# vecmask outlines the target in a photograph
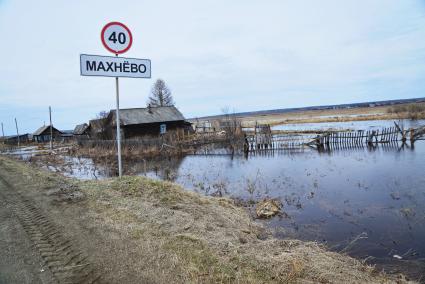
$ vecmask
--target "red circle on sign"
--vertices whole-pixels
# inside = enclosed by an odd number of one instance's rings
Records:
[[[101,39],[102,43],[107,50],[115,54],[120,54],[124,53],[129,50],[132,45],[132,41],[133,41],[132,35],[128,27],[125,25],[119,22],[110,22],[104,26],[101,32]],[[120,50],[114,50],[109,47],[106,43],[104,38],[104,34],[107,29],[111,26],[114,26],[112,25],[116,25],[120,26],[126,30],[129,35],[129,42],[128,46],[124,49]]]

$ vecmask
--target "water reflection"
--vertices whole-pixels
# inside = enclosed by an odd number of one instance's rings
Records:
[[[171,167],[174,181],[189,189],[203,194],[216,195],[225,195],[246,201],[262,199],[266,197],[275,198],[282,202],[284,211],[282,215],[264,222],[270,227],[275,228],[276,236],[284,238],[292,237],[323,242],[335,250],[344,252],[377,263],[401,261],[393,256],[399,256],[404,260],[419,260],[425,255],[425,212],[424,208],[425,200],[425,143],[419,140],[415,145],[398,143],[387,143],[371,146],[337,146],[318,151],[307,148],[287,150],[261,150],[250,153],[248,157],[241,155],[232,156],[223,154],[205,156],[193,155],[182,158],[177,167]],[[163,178],[164,174],[157,175],[153,170],[146,174],[153,178]],[[158,167],[163,170],[170,166],[166,163]]]
[[[283,205],[283,213],[276,217],[263,222],[275,231],[276,236],[282,238],[295,238],[325,243],[334,250],[348,253],[353,256],[390,267],[405,265],[403,272],[424,273],[425,237],[425,141],[418,141],[413,145],[406,143],[381,143],[370,146],[364,145],[331,145],[318,150],[307,147],[298,147],[276,150],[257,150],[246,155],[238,154],[224,148],[199,149],[193,155],[177,158],[170,157],[164,160],[142,160],[132,163],[125,163],[125,174],[144,175],[154,178],[173,181],[188,189],[205,195],[228,196],[248,205],[267,197],[278,199]],[[83,178],[100,178],[113,174],[117,165],[94,164],[90,159],[65,158],[61,169],[68,175]]]

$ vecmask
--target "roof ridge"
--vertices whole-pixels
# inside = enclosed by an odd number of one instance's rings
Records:
[[[148,109],[148,107],[142,107],[138,108],[122,108],[118,109],[121,111],[122,110],[141,110]],[[153,108],[158,108],[173,107],[177,109],[176,106],[172,105],[173,106],[151,106],[151,110]],[[116,111],[116,109],[112,109],[109,111]]]

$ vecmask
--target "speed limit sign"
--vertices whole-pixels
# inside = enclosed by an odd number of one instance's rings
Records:
[[[104,46],[107,50],[115,54],[120,54],[124,53],[129,50],[132,44],[132,35],[128,27],[123,24],[119,22],[110,22],[104,26],[101,32],[101,39]]]
[[[116,145],[118,161],[118,172],[120,178],[122,175],[121,142],[121,126],[119,100],[119,77],[136,78],[151,78],[151,62],[149,59],[127,58],[121,57],[118,55],[124,53],[130,49],[133,40],[132,35],[128,27],[119,22],[110,22],[103,27],[101,31],[101,39],[102,43],[107,50],[115,54],[117,56],[102,56],[96,55],[80,54],[80,74],[83,76],[96,76],[115,77],[116,103],[115,118],[116,116]],[[164,124],[163,132],[167,131]]]

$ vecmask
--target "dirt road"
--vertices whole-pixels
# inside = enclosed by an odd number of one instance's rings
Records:
[[[74,248],[71,242],[62,236],[58,229],[32,201],[22,195],[17,188],[10,184],[0,175],[0,248],[3,253],[0,259],[0,283],[60,283],[64,282],[79,283],[91,283],[98,279],[83,253]]]
[[[0,262],[0,283],[50,283],[54,282],[50,271],[45,267],[39,254],[34,248],[17,216],[13,212],[13,206],[9,204],[5,196],[13,190],[0,179],[0,249],[1,253]]]

